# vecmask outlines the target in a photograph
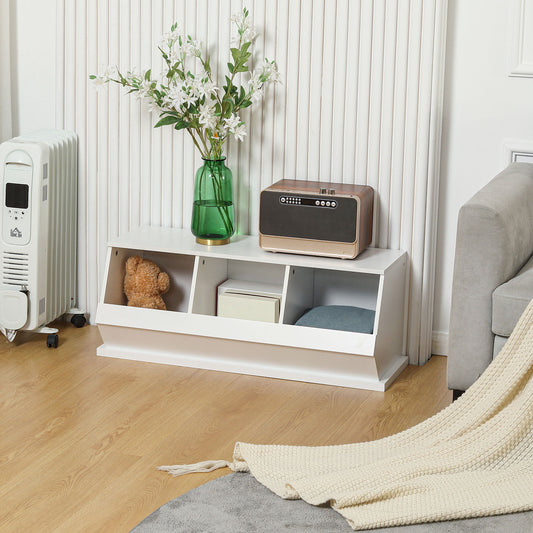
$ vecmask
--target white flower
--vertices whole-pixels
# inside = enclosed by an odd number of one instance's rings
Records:
[[[159,107],[154,100],[151,99],[146,102],[147,104],[148,111],[152,113],[155,112],[159,112],[159,113],[165,109],[160,107]]]
[[[172,48],[169,53],[168,56],[171,65],[175,65],[173,64],[180,62],[182,59],[182,55],[181,50],[179,47],[178,49]]]
[[[230,133],[234,135],[235,139],[242,141],[244,136],[246,135],[246,128],[244,122],[241,121],[239,115],[233,114],[228,118],[224,119],[224,125],[226,130]]]
[[[240,43],[251,42],[257,37],[257,33],[254,28],[250,27],[250,28],[243,30],[242,34],[238,33],[232,35],[230,44],[233,46],[239,46]]]
[[[190,88],[191,93],[195,95],[198,98],[202,96],[202,82],[199,78],[195,78],[188,82],[188,85]]]
[[[231,21],[235,23],[238,27],[242,26],[244,21],[247,18],[243,15],[242,11],[241,13],[235,14],[233,14],[230,18]]]
[[[261,89],[257,89],[252,92],[250,96],[250,100],[253,102],[258,102],[262,99],[264,92],[263,88],[259,88]]]
[[[153,81],[149,80],[143,79],[138,92],[139,92],[139,96],[144,97],[149,97],[152,90],[155,84]]]
[[[96,90],[99,91],[103,88],[108,81],[107,77],[103,76],[96,76],[91,80]]]
[[[252,27],[246,29],[243,33],[242,38],[243,42],[251,42],[257,37],[257,33],[255,29]]]
[[[263,84],[261,80],[261,73],[255,71],[251,76],[249,80],[244,84],[247,92],[252,102],[257,102],[262,98],[263,92],[262,88]]]
[[[183,104],[189,107],[192,105],[196,104],[197,99],[195,95],[184,91],[183,94]]]
[[[181,45],[181,51],[183,54],[197,57],[201,57],[201,53],[202,43],[197,40],[193,40],[189,37],[186,42]]]
[[[245,125],[246,124],[242,123],[232,132],[236,140],[242,141],[244,140],[244,136],[247,134]]]
[[[217,126],[217,118],[214,114],[214,107],[209,106],[206,104],[201,105],[200,107],[199,122],[205,130],[209,129],[210,130],[215,130]]]
[[[179,39],[179,31],[177,28],[171,32],[167,32],[162,35],[161,39],[158,44],[159,47],[163,49],[168,48],[166,49],[171,49],[176,41]]]
[[[208,96],[213,95],[217,93],[219,89],[211,80],[207,79],[206,80],[201,82],[198,89],[199,93],[199,96]]]
[[[228,132],[228,129],[223,124],[219,123],[217,123],[217,125],[215,129],[214,128],[215,133],[214,137],[219,139],[223,139],[227,136]]]
[[[261,73],[265,80],[266,81],[270,81],[276,83],[281,81],[281,75],[280,75],[275,61],[270,61],[265,58],[262,68]]]
[[[239,42],[252,42],[257,35],[256,31],[248,17],[247,13],[242,12],[232,16],[231,21],[235,24],[237,31],[237,35],[233,34],[232,36],[231,43],[234,46],[238,46]]]
[[[103,77],[107,78],[108,80],[112,78],[115,79],[118,77],[118,70],[116,65],[110,65],[108,66],[107,66],[103,74]]]
[[[207,120],[210,116],[214,115],[214,106],[206,102],[206,103],[200,105],[199,108],[199,119],[200,123],[202,123]]]
[[[168,106],[168,107],[172,107],[179,111],[181,106],[184,102],[186,94],[181,87],[176,86],[172,86],[169,90],[164,100],[164,104]]]
[[[239,117],[237,115],[233,114],[228,118],[224,119],[224,124],[232,134],[235,130],[238,127],[241,122]]]

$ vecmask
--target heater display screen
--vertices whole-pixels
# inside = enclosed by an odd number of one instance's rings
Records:
[[[5,196],[5,206],[11,208],[26,209],[28,208],[29,190],[29,185],[25,184],[13,183],[6,183]]]

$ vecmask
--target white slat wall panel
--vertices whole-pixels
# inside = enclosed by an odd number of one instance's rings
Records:
[[[376,190],[373,246],[405,249],[411,258],[406,299],[406,350],[412,363],[422,363],[429,357],[432,316],[443,71],[447,0],[248,0],[247,4],[259,33],[254,60],[258,63],[264,56],[276,60],[285,81],[274,90],[269,88],[262,105],[244,113],[249,133],[244,143],[231,142],[228,146],[228,165],[234,173],[238,232],[257,234],[259,191],[281,177],[368,184]],[[175,20],[180,28],[208,45],[215,73],[220,80],[229,57],[230,15],[242,10],[243,0],[95,0],[57,0],[58,11],[57,46],[57,126],[75,129],[80,136],[79,301],[94,316],[102,277],[107,239],[143,224],[188,228],[190,224],[194,172],[201,163],[187,134],[170,128],[152,129],[155,119],[143,104],[115,85],[96,94],[87,80],[90,73],[100,72],[109,64],[117,64],[122,70],[152,68],[155,75],[162,66],[155,44]]]

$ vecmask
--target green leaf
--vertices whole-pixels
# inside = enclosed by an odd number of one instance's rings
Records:
[[[148,81],[150,80],[151,73],[151,69],[148,69],[145,74],[144,78],[147,82]]]
[[[169,115],[162,118],[155,124],[154,128],[157,128],[162,126],[169,125],[177,123],[180,119],[177,117],[173,115]]]
[[[88,77],[92,80],[96,79],[98,77],[95,75],[91,75]]]
[[[233,72],[234,68],[234,65],[230,62],[228,62],[227,66],[229,71],[232,72]],[[230,82],[229,78],[226,77],[228,85]]]
[[[189,123],[188,123],[180,118],[176,124],[175,123],[174,129],[179,130],[185,129],[185,128],[189,127]]]
[[[239,59],[238,59],[240,55],[240,50],[236,48],[230,48],[231,53],[234,61],[237,63]]]
[[[253,103],[249,100],[244,100],[240,105],[241,108],[245,108],[250,106]]]
[[[226,118],[230,116],[232,113],[234,108],[234,104],[232,98],[226,97],[222,100],[222,117]]]

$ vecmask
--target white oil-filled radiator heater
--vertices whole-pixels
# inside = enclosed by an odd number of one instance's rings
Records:
[[[15,138],[0,145],[0,203],[1,207],[0,228],[0,329],[11,342],[19,330],[32,331],[47,334],[47,345],[55,348],[58,344],[58,330],[46,325],[66,314],[72,315],[71,322],[79,328],[85,324],[85,315],[77,307],[77,134],[61,130],[42,130]]]

